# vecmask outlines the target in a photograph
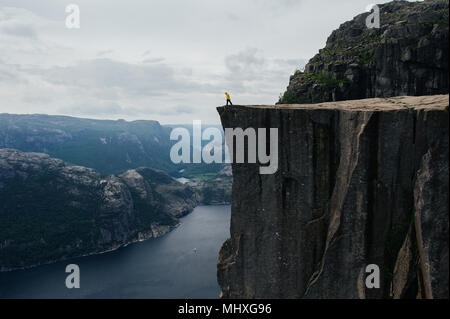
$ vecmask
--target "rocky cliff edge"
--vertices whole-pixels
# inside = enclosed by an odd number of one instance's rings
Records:
[[[223,245],[218,260],[218,280],[223,298],[448,298],[448,109],[449,95],[432,96],[383,98],[304,105],[244,106],[219,107],[218,111],[224,128],[278,128],[279,158],[278,172],[271,175],[259,175],[259,164],[233,164],[231,236]],[[371,263],[380,268],[380,288],[369,288],[365,285],[366,267]]]

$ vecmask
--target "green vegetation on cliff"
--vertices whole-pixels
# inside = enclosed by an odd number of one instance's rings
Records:
[[[368,29],[365,22],[369,13],[364,13],[343,24],[329,36],[325,49],[321,49],[317,55],[312,58],[306,66],[304,72],[296,71],[290,78],[289,86],[279,99],[278,104],[313,103],[379,97],[388,97],[404,95],[427,95],[448,93],[448,44],[449,20],[448,1],[438,0],[431,0],[423,2],[396,1],[380,5],[380,28]]]

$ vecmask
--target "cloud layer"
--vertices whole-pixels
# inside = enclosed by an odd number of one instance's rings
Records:
[[[0,112],[60,114],[99,118],[154,119],[166,123],[189,123],[196,118],[211,123],[219,123],[215,107],[224,103],[224,91],[231,92],[233,102],[239,104],[273,104],[288,83],[289,75],[302,66],[324,44],[329,33],[343,22],[364,11],[367,4],[357,0],[340,1],[286,0],[278,1],[245,0],[211,1],[201,0],[145,1],[131,0],[123,2],[79,0],[81,23],[81,29],[65,29],[65,4],[57,0],[50,0],[38,3],[33,0],[1,0],[0,8]]]

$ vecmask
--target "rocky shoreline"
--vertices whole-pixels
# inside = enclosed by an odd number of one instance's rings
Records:
[[[177,226],[179,217],[191,212],[198,203],[198,194],[190,186],[181,184],[163,172],[145,167],[128,171],[119,176],[112,175],[103,177],[92,169],[70,164],[41,153],[27,153],[9,149],[0,149],[0,217],[0,242],[7,244],[0,246],[0,268],[5,269],[17,269],[50,261],[71,258],[99,252],[109,251],[136,241],[161,236]]]
[[[20,270],[24,270],[63,261],[78,258],[90,256],[99,255],[118,250],[119,249],[124,248],[135,243],[142,242],[152,238],[158,238],[163,236],[170,232],[181,225],[181,222],[180,222],[174,226],[153,226],[151,231],[147,233],[139,233],[138,238],[131,241],[127,243],[122,245],[118,245],[109,249],[102,251],[85,254],[68,258],[64,258],[53,260],[47,262],[34,264],[33,265],[29,265],[25,267],[13,268],[0,267],[0,272],[8,272]]]

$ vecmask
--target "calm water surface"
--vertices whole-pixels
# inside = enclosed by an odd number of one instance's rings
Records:
[[[216,264],[219,250],[223,242],[229,235],[230,206],[199,206],[189,215],[181,219],[182,223],[179,227],[161,238],[153,239],[131,245],[112,252],[69,260],[25,270],[21,270],[0,274],[0,298],[218,298],[219,288],[216,278]],[[79,264],[81,274],[81,289],[67,289],[65,285],[65,266],[71,263]]]

